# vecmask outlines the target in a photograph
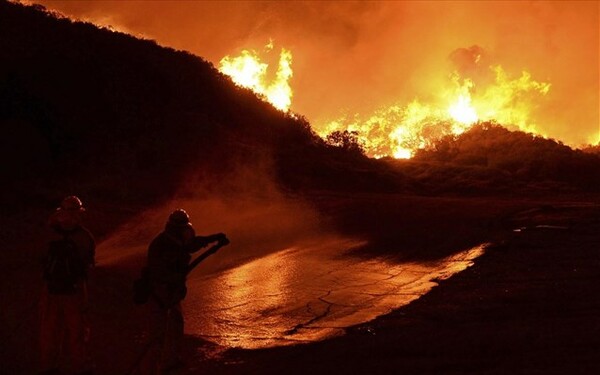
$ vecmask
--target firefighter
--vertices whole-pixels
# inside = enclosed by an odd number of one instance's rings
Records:
[[[148,250],[147,267],[146,269],[150,286],[150,298],[147,304],[149,311],[149,333],[150,347],[142,364],[142,373],[153,374],[158,373],[167,373],[172,370],[184,367],[180,356],[184,330],[184,321],[181,304],[186,294],[186,277],[190,267],[191,254],[212,243],[223,245],[228,243],[226,236],[221,233],[208,236],[197,236],[188,215],[184,209],[178,209],[170,214],[164,229],[151,243]]]
[[[90,330],[87,317],[88,302],[87,283],[88,269],[94,265],[95,253],[95,241],[91,233],[82,224],[82,215],[85,210],[80,199],[75,196],[68,196],[62,200],[60,205],[51,216],[48,223],[51,232],[43,262],[43,275],[45,282],[40,301],[40,366],[42,374],[58,374],[61,370],[76,374],[92,374],[92,366],[88,343]]]

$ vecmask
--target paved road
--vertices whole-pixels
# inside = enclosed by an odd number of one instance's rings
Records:
[[[196,335],[227,347],[257,348],[284,345],[307,341],[315,341],[343,333],[345,327],[365,322],[415,300],[436,285],[435,279],[444,279],[472,264],[472,260],[483,253],[483,246],[470,249],[438,261],[426,263],[389,263],[382,259],[361,259],[347,254],[348,250],[363,244],[359,241],[335,237],[331,237],[287,248],[221,272],[193,277],[188,282],[188,295],[185,302],[186,330],[188,334]]]

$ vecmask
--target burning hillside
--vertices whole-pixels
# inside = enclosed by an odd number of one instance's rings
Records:
[[[38,1],[71,17],[156,40],[161,44],[192,52],[220,67],[224,56],[228,56],[229,70],[238,70],[244,53],[255,60],[253,69],[267,80],[255,89],[266,97],[285,85],[275,84],[281,60],[283,48],[289,58],[293,53],[293,79],[287,70],[281,77],[287,77],[286,100],[279,94],[277,107],[300,113],[311,121],[313,128],[323,136],[333,129],[354,129],[362,132],[371,156],[387,155],[408,158],[421,143],[430,141],[429,133],[459,131],[476,118],[481,121],[493,120],[509,127],[560,140],[575,147],[599,143],[598,78],[598,3],[589,1],[549,2],[444,2],[434,1],[404,2],[229,2],[79,2],[55,0]],[[451,129],[434,130],[422,117],[453,121]]]
[[[275,77],[269,80],[268,70],[269,64],[262,62],[259,53],[255,51],[243,50],[240,56],[235,57],[225,56],[220,62],[220,71],[225,74],[231,77],[235,83],[251,89],[259,95],[264,97],[276,108],[283,111],[288,111],[291,105],[292,91],[289,81],[292,76],[292,53],[282,47],[279,57],[278,66]],[[274,47],[272,40],[265,47],[265,53],[271,53]]]
[[[0,30],[0,65],[0,119],[10,135],[3,138],[5,160],[24,161],[8,164],[11,196],[32,193],[25,188],[33,180],[60,180],[69,176],[82,175],[72,188],[105,192],[120,199],[153,200],[174,190],[183,181],[198,178],[209,184],[230,177],[232,173],[258,168],[248,175],[265,174],[277,184],[294,189],[341,189],[347,191],[460,192],[446,180],[422,180],[423,176],[443,176],[456,165],[464,169],[487,168],[486,176],[514,170],[492,169],[494,163],[464,164],[465,149],[460,144],[470,129],[489,118],[504,119],[505,123],[529,131],[536,130],[536,107],[551,91],[550,83],[536,79],[530,73],[510,74],[500,66],[488,64],[484,51],[476,47],[455,50],[450,56],[452,67],[437,94],[385,107],[370,115],[349,115],[335,121],[310,125],[302,116],[290,112],[293,97],[292,50],[275,47],[274,41],[261,51],[246,51],[237,56],[223,58],[221,69],[248,73],[247,85],[271,101],[282,104],[279,110],[256,97],[251,91],[235,85],[209,63],[191,54],[162,47],[151,41],[136,39],[128,35],[40,12],[22,5],[2,3]],[[503,133],[484,131],[479,145],[469,142],[472,155],[484,149],[494,136],[510,137]],[[511,145],[509,153],[514,156],[542,138],[528,136]],[[412,157],[410,163],[390,163],[361,156],[361,144],[370,156]],[[578,154],[567,148],[559,153],[562,165],[579,158]],[[237,180],[240,189],[260,189],[259,180]],[[341,137],[328,143],[315,135],[314,130],[325,136],[336,129]],[[594,167],[590,167],[590,179],[576,185],[593,190]],[[565,180],[555,172],[538,175],[542,179]],[[498,184],[482,184],[477,191],[493,188]],[[547,164],[542,157],[530,165]],[[7,206],[14,206],[15,199],[6,198]],[[107,181],[123,181],[117,187]],[[108,177],[102,181],[96,180],[97,175]],[[443,153],[452,149],[452,158]],[[432,162],[446,163],[432,167]],[[573,183],[584,178],[577,175]]]
[[[418,98],[407,104],[398,103],[378,110],[369,116],[357,114],[344,116],[319,128],[319,134],[325,135],[337,130],[355,131],[364,145],[368,155],[375,157],[392,156],[396,158],[412,158],[418,150],[429,148],[438,140],[447,135],[459,135],[479,121],[495,121],[522,130],[544,136],[537,128],[531,114],[537,100],[548,92],[551,84],[534,81],[529,73],[523,72],[520,77],[509,77],[501,66],[493,66],[489,68],[494,72],[495,78],[490,85],[479,87],[472,78],[462,77],[457,71],[449,75],[448,89],[441,89],[438,97],[431,102],[426,102]]]
[[[445,83],[427,100],[416,98],[408,104],[398,102],[379,109],[369,115],[356,113],[348,114],[326,123],[313,125],[318,134],[325,139],[334,132],[351,132],[369,156],[377,158],[388,156],[405,159],[413,157],[418,150],[431,148],[435,142],[448,135],[458,136],[478,122],[493,121],[537,135],[546,136],[539,130],[535,117],[535,108],[552,87],[549,82],[536,81],[529,72],[523,71],[518,75],[510,74],[500,65],[489,65],[485,51],[479,45],[455,50],[448,56],[454,68],[447,76]],[[292,52],[282,48],[275,77],[268,78],[267,71],[269,66],[256,51],[243,50],[238,57],[225,56],[220,63],[220,71],[230,76],[236,84],[249,88],[283,111],[288,111],[291,105],[293,92],[290,85]],[[272,40],[264,49],[269,53],[273,48]]]

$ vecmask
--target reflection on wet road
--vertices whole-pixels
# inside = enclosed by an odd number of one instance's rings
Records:
[[[343,328],[365,322],[415,300],[436,285],[435,279],[445,279],[471,265],[473,259],[482,254],[483,246],[476,247],[435,262],[419,263],[391,263],[378,259],[366,260],[344,255],[346,251],[362,244],[356,241],[333,238],[318,243],[288,248],[219,273],[191,278],[188,282],[188,295],[185,302],[186,332],[228,347],[259,348],[319,340],[343,333]]]

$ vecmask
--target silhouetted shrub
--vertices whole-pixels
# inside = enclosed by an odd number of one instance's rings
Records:
[[[497,124],[490,122],[478,124],[459,136],[450,136],[442,139],[430,149],[420,150],[415,157],[416,161],[436,162],[460,166],[479,166],[506,173],[510,178],[527,183],[538,183],[544,181],[554,181],[564,183],[588,190],[598,190],[600,182],[600,157],[590,152],[585,153],[579,150],[574,150],[557,141],[518,131],[511,131]]]
[[[582,150],[583,152],[593,154],[600,155],[600,144],[594,146],[590,145],[586,147],[582,148]]]
[[[364,145],[359,138],[358,132],[345,130],[343,131],[335,131],[326,136],[326,143],[331,146],[338,147],[344,150],[355,153],[365,154]]]

